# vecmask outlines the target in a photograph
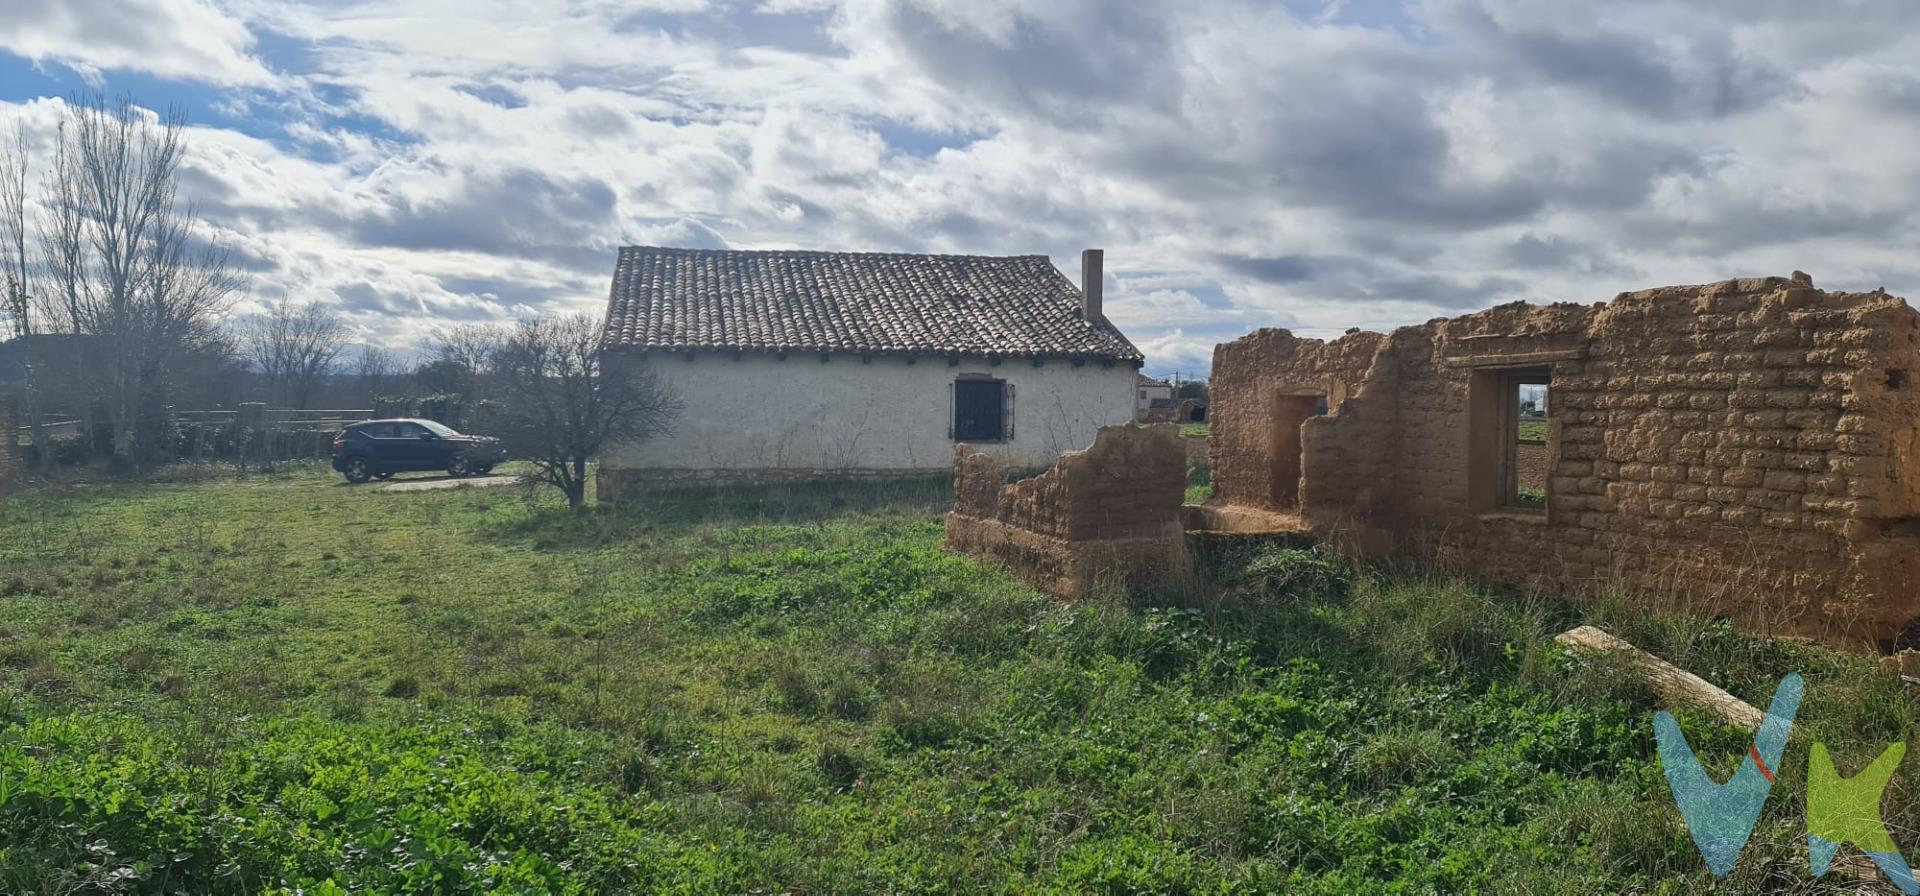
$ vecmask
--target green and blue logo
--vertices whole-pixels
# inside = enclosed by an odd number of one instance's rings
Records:
[[[1694,842],[1715,875],[1729,875],[1749,839],[1772,788],[1804,691],[1804,681],[1797,673],[1787,675],[1776,690],[1765,719],[1740,768],[1725,783],[1715,782],[1703,769],[1674,716],[1662,710],[1653,720],[1658,749],[1670,788]],[[1824,876],[1841,844],[1851,843],[1865,852],[1905,895],[1920,896],[1920,884],[1889,834],[1881,810],[1884,793],[1905,753],[1905,743],[1893,744],[1863,770],[1848,779],[1837,773],[1825,743],[1815,743],[1811,749],[1807,794],[1809,864],[1814,877]]]

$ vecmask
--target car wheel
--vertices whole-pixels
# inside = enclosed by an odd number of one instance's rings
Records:
[[[458,477],[464,477],[471,474],[471,469],[469,461],[464,458],[455,458],[449,463],[448,472],[451,476]]]
[[[361,484],[370,480],[374,474],[368,462],[362,458],[352,458],[345,462],[343,474],[347,481],[354,484]]]

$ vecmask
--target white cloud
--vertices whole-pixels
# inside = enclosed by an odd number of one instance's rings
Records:
[[[291,117],[277,142],[206,127],[195,131],[194,195],[260,266],[259,291],[341,301],[367,331],[401,341],[445,318],[497,317],[600,302],[618,242],[1048,254],[1065,261],[1086,246],[1108,249],[1109,309],[1162,370],[1204,368],[1213,343],[1265,324],[1332,336],[1351,325],[1385,328],[1517,298],[1594,301],[1632,287],[1808,269],[1825,285],[1920,292],[1920,269],[1907,251],[1920,234],[1906,198],[1920,193],[1920,162],[1906,151],[1920,132],[1920,29],[1894,0],[1864,0],[1844,16],[1783,0],[1673,4],[1628,0],[1601,8],[1568,0],[1425,0],[1411,4],[1274,4],[1252,0],[667,0],[652,3],[412,0],[360,3],[174,0],[122,7],[31,0],[31,27],[0,33],[0,46],[29,57],[244,85],[271,80],[239,18],[299,49],[270,91],[249,91],[226,108]],[[102,24],[105,17],[158,24],[136,33]]]
[[[93,75],[108,69],[141,72],[176,79],[205,81],[225,85],[263,85],[273,83],[276,77],[249,52],[254,40],[244,24],[203,0],[8,0],[5,22],[0,25],[0,48],[36,62],[57,62]]]

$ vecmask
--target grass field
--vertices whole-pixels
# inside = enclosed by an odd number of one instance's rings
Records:
[[[1409,575],[1351,572],[1310,552],[1267,549],[1166,589],[1062,605],[938,548],[946,483],[693,494],[572,516],[552,497],[500,489],[388,494],[311,472],[284,478],[26,492],[0,502],[0,892],[1302,892],[1694,893],[1715,885],[1681,827],[1652,752],[1651,701],[1630,682],[1554,649],[1549,636],[1582,615],[1571,608]],[[1763,706],[1780,673],[1799,670],[1811,683],[1800,723],[1850,772],[1912,729],[1920,704],[1868,661],[1601,606],[1584,613]],[[1804,740],[1798,740],[1744,862],[1719,892],[1811,891],[1804,858]],[[1748,738],[1687,713],[1682,720],[1717,775],[1744,756]],[[1916,816],[1911,759],[1889,810],[1912,856]]]

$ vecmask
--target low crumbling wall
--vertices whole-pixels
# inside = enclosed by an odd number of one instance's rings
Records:
[[[1847,645],[1891,642],[1920,615],[1920,318],[1904,301],[1881,293],[1827,293],[1799,275],[1640,291],[1597,305],[1506,305],[1458,318],[1325,344],[1266,330],[1216,350],[1212,421],[1215,500],[1227,506],[1272,507],[1278,494],[1273,471],[1300,470],[1298,512],[1310,532],[1365,555],[1402,557],[1487,580],[1568,595],[1620,592],[1657,607],[1731,618],[1751,631],[1807,635]],[[1503,506],[1489,486],[1489,384],[1517,371],[1549,375],[1548,438],[1539,458],[1520,454],[1521,469],[1544,463],[1547,498],[1543,511]],[[1275,393],[1330,388],[1370,350],[1363,374],[1325,416],[1300,424],[1297,468],[1275,460]]]
[[[920,470],[875,470],[851,468],[816,469],[602,469],[596,473],[596,500],[615,504],[669,491],[710,488],[743,488],[828,483],[873,483],[936,478],[947,472],[944,468]]]
[[[1204,465],[1209,463],[1209,449],[1207,436],[1202,435],[1198,436],[1187,436],[1182,439],[1185,449],[1187,459],[1190,465]]]
[[[1079,599],[1104,582],[1142,582],[1162,577],[1184,566],[1184,531],[1178,515],[1186,487],[1186,455],[1175,425],[1127,425],[1102,427],[1090,449],[1064,453],[1054,467],[1037,476],[1006,485],[1002,466],[993,458],[961,444],[955,452],[955,504],[946,521],[946,549],[998,561],[1032,586],[1061,598]]]

